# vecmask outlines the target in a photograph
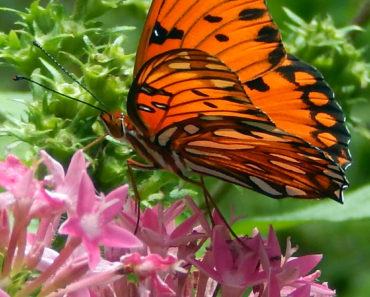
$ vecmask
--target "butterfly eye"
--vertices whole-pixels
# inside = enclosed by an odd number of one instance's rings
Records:
[[[119,139],[125,137],[126,133],[126,131],[124,121],[124,116],[118,109],[117,111],[110,113],[101,113],[100,116],[104,125],[110,134],[114,137]]]

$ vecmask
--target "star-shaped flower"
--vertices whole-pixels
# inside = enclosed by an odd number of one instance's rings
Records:
[[[87,173],[83,173],[79,190],[77,203],[76,214],[73,214],[64,222],[59,231],[61,233],[80,237],[89,255],[89,264],[91,268],[95,267],[100,258],[99,244],[115,247],[128,248],[141,246],[142,244],[137,237],[130,232],[120,227],[112,221],[119,212],[127,195],[128,187],[127,185],[119,187],[104,197],[98,200],[95,194],[95,189],[92,182]]]

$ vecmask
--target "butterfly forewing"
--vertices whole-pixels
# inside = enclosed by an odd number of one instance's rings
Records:
[[[348,144],[350,137],[348,131],[345,126],[345,117],[340,107],[334,99],[334,93],[324,80],[320,72],[311,66],[303,62],[290,54],[287,59],[283,64],[273,71],[255,80],[247,82],[243,85],[247,93],[250,97],[253,103],[264,111],[278,127],[292,134],[302,138],[311,144],[323,150],[344,168],[350,163],[350,157],[348,149]]]
[[[236,74],[217,58],[199,50],[186,49],[182,50],[174,50],[155,57],[145,64],[133,84],[128,98],[127,107],[130,117],[137,127],[147,131],[150,136],[154,136],[167,126],[192,118],[196,118],[201,115],[214,116],[233,116],[258,122],[272,123],[266,115],[253,104],[247,96]]]
[[[135,75],[144,63],[153,57],[170,50],[182,48],[200,49],[211,55],[216,56],[238,75],[241,81],[251,80],[274,68],[282,62],[285,56],[285,51],[281,42],[281,37],[277,27],[272,21],[264,0],[233,0],[229,1],[221,0],[204,1],[198,0],[155,0],[152,4],[140,43],[135,66]]]

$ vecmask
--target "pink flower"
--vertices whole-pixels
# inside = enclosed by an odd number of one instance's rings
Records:
[[[254,289],[250,296],[264,296],[268,297],[291,296],[308,297],[313,296],[318,297],[331,296],[335,296],[335,291],[329,289],[325,283],[323,285],[315,283],[315,279],[319,276],[319,272],[308,274],[318,263],[322,257],[321,255],[308,255],[296,258],[290,256],[297,250],[290,246],[289,240],[285,257],[281,254],[280,247],[275,233],[271,226],[267,240],[264,241],[256,229],[252,238],[240,238],[240,242],[235,239],[231,240],[228,234],[228,230],[222,225],[217,225],[213,228],[212,247],[200,261],[193,258],[189,258],[190,263],[199,268],[203,274],[212,278],[222,285],[223,296],[241,296],[251,285]]]
[[[12,155],[8,155],[5,161],[6,162],[0,162],[0,186],[10,191],[14,190],[14,189],[16,185],[19,181],[29,170],[18,158]]]
[[[86,171],[87,165],[81,150],[73,156],[66,175],[60,164],[45,152],[40,153],[44,163],[52,174],[41,181],[34,178],[34,167],[30,170],[16,158],[10,155],[5,162],[0,162],[0,184],[8,191],[0,194],[0,252],[4,254],[3,268],[0,280],[4,289],[14,290],[11,278],[26,269],[34,276],[18,287],[17,297],[35,295],[55,297],[89,296],[94,297],[104,296],[159,297],[179,296],[184,297],[194,296],[207,297],[219,294],[229,297],[239,297],[251,290],[249,297],[328,297],[336,295],[325,283],[316,283],[321,271],[313,271],[321,259],[321,255],[292,256],[296,251],[288,240],[286,252],[282,254],[276,235],[271,226],[267,239],[263,239],[256,228],[252,237],[230,238],[228,229],[219,215],[214,213],[213,218],[214,226],[209,223],[202,210],[188,196],[185,203],[179,199],[166,209],[160,204],[152,208],[148,208],[140,215],[137,237],[131,233],[136,227],[137,216],[134,210],[134,201],[127,197],[128,185],[117,188],[106,196],[97,194],[92,181]],[[66,242],[57,252],[51,247],[57,232],[61,213],[67,211],[68,218],[59,229],[59,233],[69,235]],[[40,219],[36,233],[29,233],[28,223],[37,215]],[[187,207],[193,213],[179,224],[175,222]],[[0,290],[0,297],[8,297],[6,292]],[[14,219],[13,223],[9,224],[10,210]],[[132,282],[131,274],[135,274],[137,282]],[[231,223],[239,219],[232,216]]]
[[[10,297],[10,295],[9,295],[1,289],[0,290],[0,297]]]
[[[62,234],[67,234],[82,238],[84,244],[89,255],[89,266],[94,269],[100,258],[99,243],[105,245],[116,247],[128,248],[142,246],[141,242],[131,232],[126,230],[111,222],[119,212],[127,195],[128,186],[126,185],[116,189],[106,196],[99,200],[95,197],[95,189],[91,180],[86,173],[83,173],[80,187],[78,195],[76,214],[71,216],[64,222],[59,231]]]
[[[51,175],[46,177],[45,180],[49,185],[53,187],[53,190],[46,190],[50,199],[50,203],[57,208],[61,208],[70,212],[76,212],[77,197],[80,186],[82,176],[86,171],[87,166],[84,155],[82,150],[78,150],[73,156],[70,163],[66,175],[62,165],[44,151],[40,151],[40,155],[45,165],[50,171]]]
[[[9,155],[5,162],[0,162],[0,186],[7,190],[8,192],[0,193],[0,208],[7,208],[15,203],[17,203],[20,208],[32,212],[30,209],[35,200],[35,206],[42,200],[48,198],[43,188],[43,183],[34,179],[34,170],[27,168],[16,156]]]
[[[195,232],[193,229],[203,214],[200,211],[187,219],[177,226],[175,224],[175,218],[181,214],[186,207],[183,201],[177,200],[166,209],[164,209],[160,203],[151,209],[147,208],[141,216],[141,219],[139,223],[139,228],[137,236],[146,244],[149,249],[150,253],[156,253],[162,256],[167,255],[169,248],[185,246],[190,242],[206,237],[204,233]]]
[[[223,290],[228,290],[228,296],[239,296],[250,286],[255,285],[264,281],[266,277],[266,273],[258,271],[259,263],[258,251],[259,246],[263,244],[262,240],[259,235],[251,238],[241,238],[243,245],[235,239],[231,240],[228,234],[227,228],[223,225],[217,225],[213,228],[212,247],[200,261],[193,258],[189,259],[190,263],[199,268],[202,273],[210,277],[223,285]]]
[[[142,288],[148,290],[152,292],[156,292],[159,294],[167,294],[174,295],[175,292],[171,289],[167,283],[161,278],[160,274],[164,274],[164,278],[166,274],[178,271],[186,274],[186,271],[179,267],[178,262],[176,258],[172,256],[168,256],[164,258],[156,254],[151,254],[147,256],[142,256],[136,252],[131,255],[124,257],[122,261],[126,269],[131,270],[135,273],[139,280],[142,284]],[[151,286],[145,285],[145,281],[149,279]]]
[[[264,290],[267,290],[275,292],[279,291],[282,296],[299,296],[306,297],[313,296],[318,297],[335,296],[335,291],[328,288],[328,286],[315,283],[315,280],[319,277],[320,273],[319,271],[309,274],[320,261],[322,259],[322,255],[307,255],[299,257],[291,257],[296,252],[297,248],[292,248],[288,238],[285,256],[278,260],[277,254],[280,253],[280,247],[276,235],[271,226],[270,227],[266,248],[259,253],[262,259],[262,264],[264,270],[269,272],[269,279],[264,285]],[[267,262],[267,257],[270,259]]]

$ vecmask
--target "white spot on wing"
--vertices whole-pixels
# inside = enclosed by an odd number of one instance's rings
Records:
[[[217,64],[209,63],[210,64],[206,64],[205,66],[207,69],[216,70],[231,71],[226,66],[221,64]]]
[[[300,155],[305,158],[315,161],[319,161],[323,159],[321,158],[320,158],[309,155],[301,153],[297,153]]]
[[[167,110],[169,108],[167,104],[165,104],[158,102],[152,102],[153,106],[157,107],[158,108],[163,110]]]
[[[200,128],[194,125],[190,124],[187,125],[183,128],[185,132],[186,131],[188,133],[192,135],[197,133],[198,131],[199,133]]]
[[[248,184],[229,175],[222,173],[222,172],[210,169],[197,164],[185,159],[185,162],[187,166],[195,172],[201,173],[218,178],[247,188],[252,188],[250,184]]]
[[[272,187],[266,182],[259,178],[254,176],[249,176],[250,180],[263,191],[268,194],[272,195],[273,196],[281,196],[282,194]]]
[[[244,165],[253,169],[256,170],[263,172],[265,172],[265,170],[264,170],[260,167],[251,163],[244,163]]]
[[[340,175],[332,171],[328,170],[324,170],[323,173],[328,176],[332,178],[339,179],[339,180],[343,180],[343,177]]]
[[[169,128],[162,132],[158,137],[158,143],[162,146],[166,146],[166,145],[170,139],[177,129],[177,127],[175,126],[170,128]]]
[[[235,84],[235,82],[231,81],[224,80],[218,79],[212,79],[211,81],[214,86],[218,88],[222,88],[233,87]]]
[[[273,160],[272,160],[269,162],[283,169],[297,173],[302,174],[306,174],[306,172],[301,169],[286,163],[281,162]]]
[[[199,140],[197,141],[193,141],[188,143],[189,146],[208,147],[215,148],[215,149],[232,150],[239,150],[252,149],[256,147],[254,146],[243,144],[225,144],[211,141],[203,140]]]
[[[186,51],[182,51],[177,54],[183,58],[187,58],[190,59],[189,54],[190,53]]]
[[[194,154],[201,156],[205,156],[214,157],[222,159],[231,160],[228,156],[222,155],[223,154],[212,153],[208,151],[205,151],[192,148],[185,148],[185,151],[189,153]]]
[[[191,64],[189,63],[182,62],[184,63],[179,62],[177,63],[173,62],[168,65],[169,68],[174,69],[191,69]]]
[[[177,168],[184,174],[186,171],[185,165],[182,160],[182,159],[179,158],[179,156],[176,151],[172,151],[172,157]]]
[[[251,133],[256,136],[261,138],[265,141],[280,142],[286,142],[289,140],[287,140],[282,137],[281,137],[267,133],[262,132],[252,131]]]
[[[291,186],[287,186],[285,187],[286,189],[287,195],[291,197],[300,196],[306,196],[307,194],[306,192],[297,188]]]
[[[269,155],[273,156],[278,157],[278,158],[293,162],[297,163],[301,163],[299,161],[291,157],[286,156],[284,155],[272,153],[272,154]]]
[[[256,140],[256,138],[250,135],[244,134],[237,131],[233,129],[221,129],[214,131],[214,133],[216,136],[227,137],[235,139],[247,140],[254,141]]]

